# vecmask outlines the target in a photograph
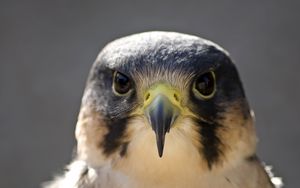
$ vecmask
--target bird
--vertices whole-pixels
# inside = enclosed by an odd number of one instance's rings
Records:
[[[215,43],[197,36],[182,33],[167,31],[148,31],[127,36],[117,39],[107,44],[100,52],[93,64],[88,77],[82,99],[75,131],[75,135],[77,142],[76,153],[72,162],[66,168],[64,172],[42,186],[46,188],[218,188],[279,188],[283,186],[281,178],[273,176],[270,167],[265,165],[258,157],[256,153],[257,139],[255,128],[254,114],[247,100],[237,68],[227,51]]]

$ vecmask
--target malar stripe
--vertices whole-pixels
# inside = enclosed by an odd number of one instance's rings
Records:
[[[124,144],[125,144],[122,138],[125,136],[126,127],[127,127],[128,118],[124,118],[116,120],[111,120],[107,122],[107,127],[108,131],[106,135],[105,134],[104,139],[101,143],[100,146],[103,150],[103,153],[107,156],[108,156],[115,152],[118,148]]]
[[[221,152],[220,148],[221,142],[217,135],[217,130],[220,126],[220,125],[216,123],[212,123],[197,119],[195,121],[199,127],[200,141],[202,145],[202,150],[201,148],[200,152],[204,157],[207,162],[209,169],[211,169],[213,164],[217,162],[222,152]]]

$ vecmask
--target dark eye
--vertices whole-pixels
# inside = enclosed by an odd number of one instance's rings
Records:
[[[121,94],[121,95],[125,94],[129,92],[132,86],[130,79],[125,75],[119,72],[115,72],[113,80],[113,89],[117,94]]]
[[[215,82],[215,76],[214,72],[210,72],[212,71],[205,73],[198,77],[195,82],[193,88],[194,91],[199,94],[201,98],[207,99],[212,97],[214,94],[216,89]]]

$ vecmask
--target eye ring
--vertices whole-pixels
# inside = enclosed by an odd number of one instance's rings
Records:
[[[216,77],[214,72],[213,71],[209,71],[209,72],[204,73],[197,77],[198,78],[194,81],[192,91],[193,89],[194,94],[202,99],[207,100],[213,97],[216,92]]]
[[[112,85],[113,91],[116,95],[123,96],[129,93],[132,89],[132,83],[129,77],[122,73],[118,71],[115,71],[113,75],[113,83]]]

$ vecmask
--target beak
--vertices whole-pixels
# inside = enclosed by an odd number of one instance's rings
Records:
[[[172,104],[168,97],[165,95],[160,93],[154,97],[152,101],[145,109],[145,114],[156,135],[156,139],[159,157],[162,157],[163,153],[165,138],[165,134],[168,132],[178,116],[180,112],[179,108]]]

